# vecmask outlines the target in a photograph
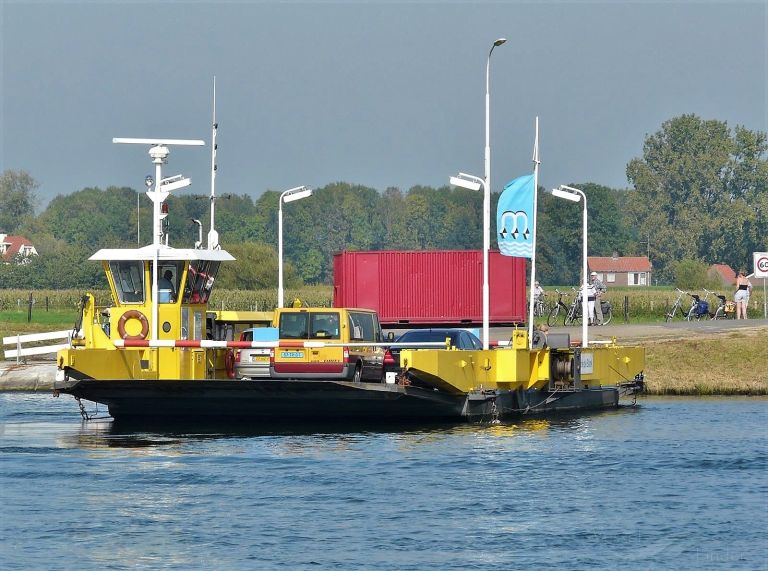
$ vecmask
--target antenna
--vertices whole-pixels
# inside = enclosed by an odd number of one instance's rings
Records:
[[[189,146],[204,146],[205,142],[202,140],[168,139],[142,138],[123,138],[117,137],[113,139],[113,143],[132,144],[147,144],[155,146],[166,146],[170,145]]]
[[[215,178],[217,169],[216,158],[217,147],[216,138],[218,125],[216,121],[216,79],[214,75],[213,80],[213,103],[211,157],[211,185],[210,208],[210,230],[208,234],[208,249],[215,249],[219,247],[219,238],[218,233],[215,229],[215,203],[216,199],[215,192]]]

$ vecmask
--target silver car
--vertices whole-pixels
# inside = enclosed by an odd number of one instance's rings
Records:
[[[236,350],[234,368],[235,374],[235,378],[245,378],[270,377],[270,349],[266,347],[262,348],[242,348]],[[277,338],[276,330],[270,328],[250,328],[243,331],[240,336],[239,341],[250,342],[254,342],[254,336],[259,340],[272,340],[271,337]],[[274,331],[274,336],[267,331],[271,329]]]

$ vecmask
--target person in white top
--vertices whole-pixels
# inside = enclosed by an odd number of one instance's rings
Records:
[[[589,325],[592,325],[594,323],[595,315],[595,309],[596,289],[593,283],[590,282],[586,284],[586,292],[582,292],[583,286],[580,289],[580,295],[587,295],[587,313],[589,321]]]

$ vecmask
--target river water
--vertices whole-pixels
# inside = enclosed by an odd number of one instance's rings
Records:
[[[499,425],[399,426],[368,427],[342,426],[276,428],[166,427],[152,429],[114,426],[110,421],[82,422],[74,399],[33,393],[0,393],[0,569],[501,569],[759,569],[768,568],[768,399],[640,399],[640,406],[596,414],[520,420]]]

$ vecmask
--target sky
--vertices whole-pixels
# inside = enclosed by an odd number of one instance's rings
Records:
[[[492,52],[490,91],[491,188],[498,192],[512,178],[531,172],[535,117],[540,121],[540,185],[549,188],[562,184],[591,182],[626,189],[626,163],[642,154],[644,139],[673,117],[690,113],[761,131],[768,131],[768,2],[604,2],[552,1],[438,2],[434,1],[310,2],[276,1],[198,2],[107,1],[21,2],[0,0],[0,169],[26,170],[38,183],[39,209],[54,197],[89,187],[127,186],[142,189],[145,176],[154,172],[145,146],[112,144],[112,137],[205,139],[206,147],[173,147],[165,175],[181,173],[192,178],[192,186],[180,192],[210,193],[212,85],[216,76],[217,162],[216,192],[252,195],[304,185],[318,188],[339,180],[383,190],[389,187],[442,186],[458,171],[484,175],[486,65],[491,44],[502,36],[509,41]]]

